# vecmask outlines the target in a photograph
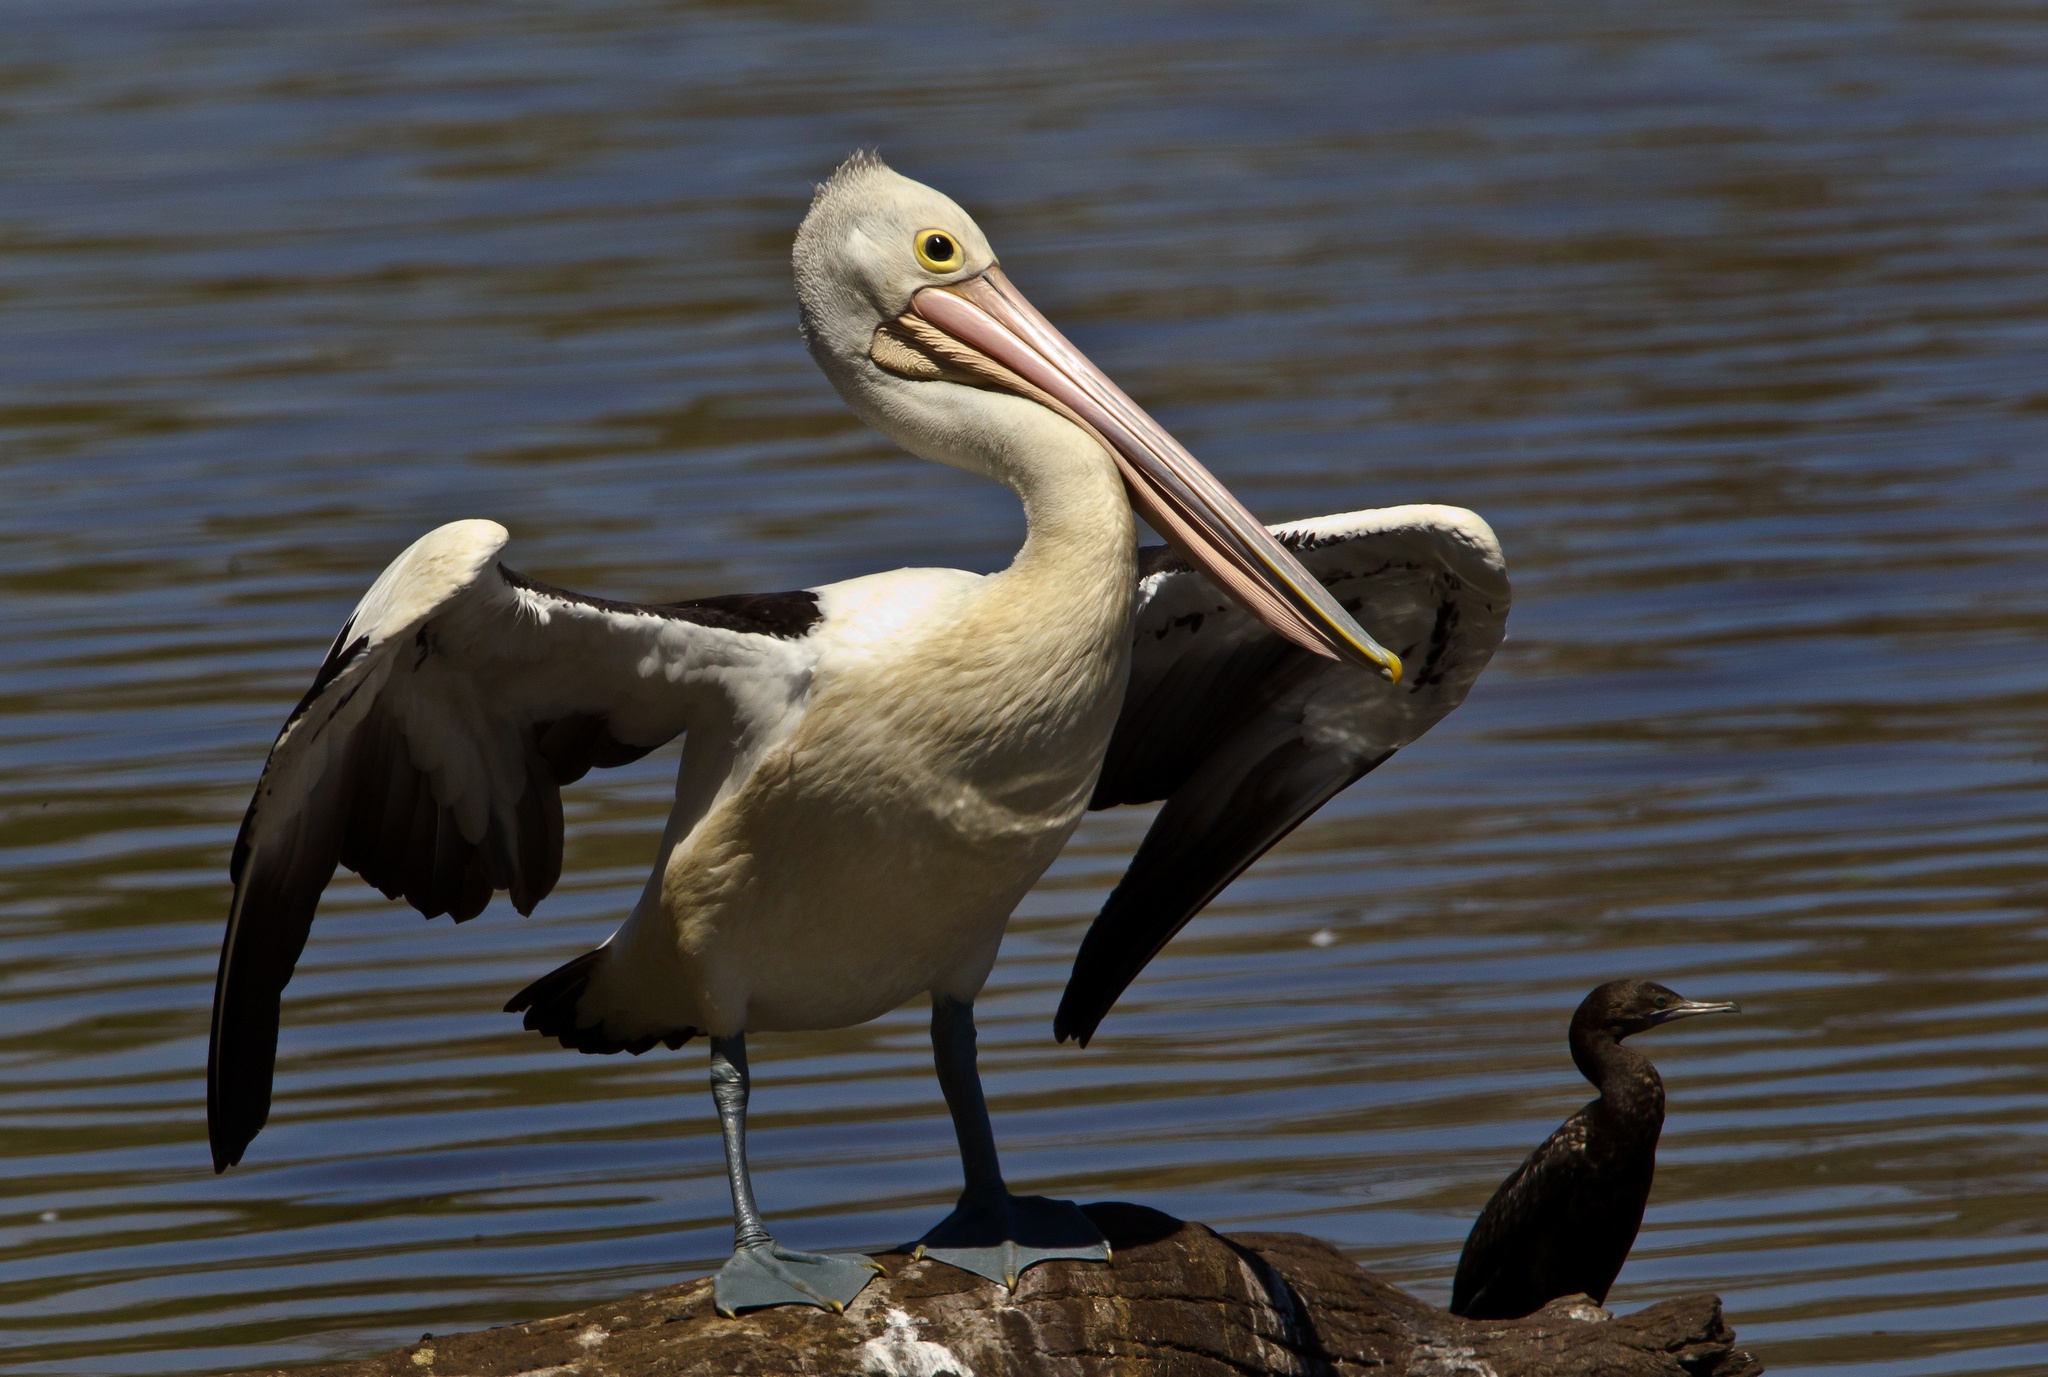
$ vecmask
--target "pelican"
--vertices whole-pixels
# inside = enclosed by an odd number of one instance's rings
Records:
[[[1012,1285],[1023,1268],[1052,1257],[1109,1259],[1102,1235],[1071,1203],[1011,1194],[1004,1182],[976,1068],[973,1011],[1013,907],[1052,862],[1089,806],[1168,798],[1137,862],[1092,932],[1062,1011],[1062,1034],[1085,1039],[1146,960],[1214,893],[1318,805],[1457,705],[1499,640],[1508,597],[1498,548],[1484,522],[1455,508],[1400,508],[1269,530],[1038,313],[1006,278],[979,227],[949,198],[857,153],[819,187],[792,253],[803,339],[850,408],[910,453],[1003,482],[1021,499],[1029,531],[1012,564],[997,574],[902,568],[812,589],[645,605],[580,595],[525,577],[499,559],[509,533],[485,519],[443,525],[400,553],[357,605],[272,748],[231,855],[234,888],[216,985],[207,1086],[215,1170],[237,1163],[268,1117],[283,991],[338,864],[429,916],[475,917],[500,890],[524,913],[549,893],[562,868],[561,786],[684,737],[674,803],[648,883],[615,935],[512,997],[527,1027],[586,1053],[639,1053],[706,1035],[735,1218],[734,1252],[714,1284],[721,1311],[794,1302],[843,1309],[877,1268],[869,1259],[784,1249],[761,1220],[746,1166],[747,1032],[850,1027],[929,995],[935,1068],[958,1135],[965,1184],[956,1209],[921,1240],[925,1254]],[[1173,550],[1138,551],[1135,514],[1169,538]],[[1399,652],[1364,630],[1346,606],[1360,608]]]

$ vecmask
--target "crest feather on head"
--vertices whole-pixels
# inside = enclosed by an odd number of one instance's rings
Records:
[[[878,150],[871,148],[857,148],[839,164],[826,180],[815,187],[812,203],[814,207],[836,191],[877,171],[887,172],[891,170],[880,156]]]

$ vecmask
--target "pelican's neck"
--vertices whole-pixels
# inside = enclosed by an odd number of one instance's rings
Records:
[[[1134,583],[1136,538],[1135,522],[1123,481],[1112,460],[1092,440],[1074,447],[1074,462],[1031,469],[1008,482],[1023,503],[1028,535],[1008,573],[1057,566]]]
[[[938,636],[934,674],[945,679],[945,711],[974,740],[961,765],[985,794],[1000,798],[1005,808],[1070,825],[1084,809],[1123,701],[1130,660],[1130,625],[1136,593],[1135,521],[1113,460],[1089,435],[1036,406],[1029,408],[1057,424],[1008,427],[1000,451],[991,445],[985,471],[1020,495],[1028,533],[1010,566],[977,582]]]
[[[1137,597],[1137,523],[1115,462],[1090,434],[1046,412],[1039,413],[1058,424],[1032,427],[1027,445],[1008,445],[988,470],[1024,502],[1024,542],[1008,568],[985,583],[986,606],[1030,622],[1026,637],[1049,670],[1061,663],[1075,678],[1070,690],[1086,698],[1088,681],[1120,699],[1130,643],[1130,612]]]
[[[986,581],[984,614],[1005,608],[1007,617],[1037,626],[1034,635],[1116,643],[1114,655],[1123,657],[1136,576],[1136,525],[1115,460],[1093,435],[1038,402],[1009,394],[946,383],[914,383],[892,378],[869,365],[856,369],[822,353],[819,360],[847,398],[870,424],[921,457],[993,478],[1017,493],[1024,507],[1028,536],[1010,566]]]

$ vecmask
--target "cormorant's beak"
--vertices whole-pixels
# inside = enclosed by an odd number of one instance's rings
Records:
[[[1136,509],[1190,561],[1276,633],[1318,654],[1365,667],[1398,684],[1402,673],[1400,659],[1368,635],[1326,589],[1228,490],[1064,337],[994,268],[960,283],[920,289],[903,317],[878,329],[871,355],[879,365],[906,376],[945,377],[958,370],[977,383],[1032,397],[1094,433],[1115,458]]]
[[[1681,999],[1676,1003],[1656,1012],[1651,1018],[1651,1026],[1659,1026],[1668,1022],[1699,1015],[1728,1012],[1740,1012],[1739,1006],[1731,1001],[1706,1002]]]

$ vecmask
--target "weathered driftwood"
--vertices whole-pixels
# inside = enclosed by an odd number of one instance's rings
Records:
[[[1716,1298],[1702,1295],[1669,1301],[1617,1318],[1579,1297],[1517,1321],[1467,1321],[1437,1310],[1358,1268],[1329,1244],[1289,1232],[1222,1235],[1142,1207],[1105,1203],[1086,1208],[1116,1247],[1114,1267],[1060,1261],[1033,1268],[1010,1297],[997,1285],[943,1265],[885,1254],[886,1270],[841,1318],[810,1308],[779,1308],[726,1319],[714,1313],[708,1279],[556,1318],[430,1340],[359,1363],[298,1370],[299,1377],[729,1377],[740,1374],[871,1374],[882,1377],[1300,1377],[1372,1373],[1374,1377],[1748,1377],[1763,1366],[1735,1345]]]

